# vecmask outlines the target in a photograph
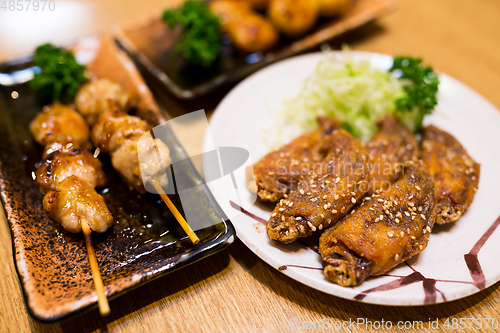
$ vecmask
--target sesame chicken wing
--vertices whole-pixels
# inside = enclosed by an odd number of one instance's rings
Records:
[[[370,185],[367,195],[371,195],[376,192],[388,189],[399,177],[402,171],[402,164],[410,160],[417,160],[419,151],[417,143],[412,133],[393,115],[387,115],[376,121],[380,131],[369,141],[365,145],[372,162],[370,166]]]
[[[113,218],[106,205],[102,196],[98,194],[92,186],[84,182],[75,176],[70,176],[57,185],[57,189],[46,194],[43,201],[43,206],[49,217],[62,225],[67,230],[74,233],[82,232],[81,218],[86,218],[91,230],[102,233],[106,231],[113,222]]]
[[[382,274],[423,250],[426,246],[436,218],[436,199],[433,180],[424,167],[415,163],[409,163],[404,165],[404,175],[387,190],[363,202],[353,213],[346,216],[338,223],[324,232],[320,238],[319,251],[322,256],[325,276],[330,280],[342,286],[354,286],[359,284],[368,277]]]
[[[444,224],[458,220],[473,201],[478,186],[480,173],[480,165],[472,159],[458,141],[451,135],[433,126],[427,126],[423,130],[422,159],[428,166],[435,183],[437,202],[437,224]]]
[[[340,123],[338,120],[326,117],[321,117],[317,119],[320,126],[317,130],[300,136],[288,144],[275,151],[269,153],[252,167],[247,169],[247,182],[251,191],[257,194],[258,199],[262,201],[267,201],[276,202],[290,192],[292,188],[296,188],[300,179],[311,170],[313,165],[320,162],[324,159],[325,155],[319,151],[323,138],[332,133],[332,131],[340,127]]]
[[[358,140],[342,129],[338,129],[324,139],[318,152],[327,154],[321,163],[316,164],[314,169],[301,179],[296,190],[291,191],[287,199],[282,199],[275,208],[267,225],[267,233],[270,238],[285,243],[290,243],[301,237],[310,236],[314,231],[329,227],[333,225],[352,209],[351,208],[364,196],[368,187],[369,167],[369,158],[367,152]]]
[[[34,118],[30,124],[30,130],[36,142],[43,146],[47,147],[45,155],[53,151],[68,145],[68,144],[77,148],[90,148],[89,141],[89,128],[85,121],[79,113],[72,109],[61,104],[56,103],[49,106],[44,107],[42,111]]]
[[[106,180],[101,163],[92,153],[86,150],[82,151],[75,149],[62,149],[52,153],[43,160],[38,167],[35,173],[34,183],[38,186],[43,193],[57,189],[58,184],[63,182],[67,178],[71,176],[76,176],[82,181],[93,187],[102,187],[106,185]]]

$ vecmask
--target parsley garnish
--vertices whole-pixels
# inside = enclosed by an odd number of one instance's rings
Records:
[[[393,60],[393,65],[390,71],[395,73],[397,77],[404,82],[404,86],[405,96],[396,100],[396,106],[399,111],[409,111],[416,110],[418,113],[415,122],[415,132],[418,132],[421,128],[424,116],[431,113],[437,103],[437,95],[439,83],[439,79],[437,75],[430,66],[425,67],[422,63],[422,59],[418,58],[397,56]]]
[[[54,46],[50,44],[44,44],[37,48],[34,55],[34,61],[36,65],[40,67],[40,72],[35,74],[34,78],[30,83],[31,87],[40,95],[45,102],[49,103],[55,101],[69,102],[74,98],[80,85],[88,79],[85,75],[86,67],[77,63],[73,53]]]
[[[181,54],[189,63],[206,67],[213,63],[219,54],[220,46],[220,24],[218,18],[212,13],[204,2],[199,1],[187,0],[180,8],[173,10],[166,10],[163,14],[163,20],[172,30],[178,23],[182,30],[176,45],[175,51]]]

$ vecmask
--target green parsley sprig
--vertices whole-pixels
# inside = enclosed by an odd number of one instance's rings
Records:
[[[180,25],[182,30],[175,47],[175,51],[181,54],[191,64],[207,67],[213,63],[219,54],[220,48],[220,24],[218,18],[210,11],[205,2],[200,1],[188,0],[179,8],[174,10],[166,10],[163,14],[162,20],[172,29],[177,25]]]
[[[85,74],[86,70],[86,66],[78,64],[72,52],[54,46],[50,44],[44,44],[37,48],[34,55],[34,63],[40,67],[40,72],[35,74],[34,78],[30,82],[31,87],[36,91],[45,102],[49,103],[53,101],[69,102],[73,99],[82,83],[88,80]]]
[[[393,65],[390,71],[394,73],[404,83],[404,88],[405,96],[396,100],[397,111],[406,112],[412,111],[417,112],[415,120],[415,133],[421,130],[423,118],[427,114],[431,114],[437,102],[437,95],[439,83],[439,79],[437,75],[430,66],[424,66],[420,58],[397,56],[393,60]]]

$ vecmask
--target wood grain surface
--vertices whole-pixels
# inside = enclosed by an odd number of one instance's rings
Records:
[[[103,318],[94,310],[64,322],[53,324],[41,324],[30,318],[26,311],[13,261],[9,229],[2,210],[0,214],[0,332],[36,331],[51,332],[129,331],[134,332],[155,331],[184,332],[292,332],[291,320],[302,321],[339,320],[354,321],[358,318],[392,321],[394,325],[399,321],[425,321],[424,331],[431,331],[427,324],[428,320],[438,319],[441,330],[445,331],[443,324],[453,318],[500,318],[500,283],[475,295],[456,301],[438,305],[411,307],[394,307],[370,305],[346,300],[324,294],[294,281],[270,267],[238,241],[227,250],[182,270],[163,277],[110,302],[111,315]],[[370,51],[391,54],[410,54],[422,57],[436,68],[456,78],[477,91],[500,109],[500,0],[469,1],[465,0],[399,0],[397,11],[371,24],[332,41],[331,45],[336,49],[345,41],[355,50]],[[67,2],[56,0],[56,11],[77,4],[84,21],[74,24],[66,19],[67,28],[50,28],[50,21],[33,36],[34,26],[25,27],[6,12],[0,11],[0,61],[29,51],[39,43],[46,41],[62,42],[91,33],[111,31],[112,25],[130,22],[166,5],[165,1],[140,2],[112,0],[100,3],[96,0]],[[225,92],[220,92],[201,101],[182,103],[165,98],[163,102],[173,115],[202,108],[212,111]],[[182,141],[188,150],[198,148],[202,140]],[[364,331],[364,326],[358,328],[354,325],[350,331]]]

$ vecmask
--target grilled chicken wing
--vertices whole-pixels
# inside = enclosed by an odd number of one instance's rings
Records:
[[[57,103],[44,107],[42,111],[34,118],[30,124],[30,130],[36,142],[43,146],[47,147],[46,151],[46,155],[69,144],[77,148],[90,148],[89,143],[89,131],[88,126],[85,121],[79,113],[68,107]]]
[[[442,224],[452,222],[459,219],[472,202],[478,187],[480,172],[480,165],[473,160],[457,140],[451,135],[433,126],[429,126],[423,129],[422,159],[428,166],[431,174],[435,182],[437,201],[437,223]]]
[[[369,156],[359,141],[342,129],[338,129],[323,140],[319,152],[327,155],[322,162],[317,164],[299,183],[297,189],[291,192],[287,199],[282,199],[275,208],[267,225],[267,232],[270,238],[285,243],[290,243],[300,237],[310,236],[314,231],[329,227],[333,225],[352,209],[351,208],[362,198],[368,188],[369,166]]]
[[[334,119],[321,116],[318,120],[320,128],[310,133],[301,136],[279,149],[268,154],[252,167],[247,169],[247,182],[250,190],[257,194],[258,198],[263,201],[267,201],[276,202],[290,192],[292,188],[297,188],[298,181],[309,172],[314,164],[323,161],[325,154],[319,151],[323,138],[327,135],[331,134],[334,129],[340,128],[340,122]]]
[[[121,86],[108,79],[99,79],[84,84],[79,90],[76,95],[75,102],[77,109],[85,118],[90,125],[93,125],[98,118],[100,114],[110,109],[115,102],[117,104],[124,109],[129,99],[129,95],[122,90]]]
[[[57,189],[46,194],[43,201],[43,206],[49,217],[55,220],[59,223],[67,230],[74,233],[82,232],[80,219],[85,217],[92,231],[101,232],[105,232],[113,222],[113,218],[106,205],[103,198],[99,195],[91,185],[85,183],[75,176],[71,176],[66,178],[58,184]]]
[[[106,179],[100,161],[94,157],[92,153],[88,151],[82,151],[74,149],[62,149],[51,154],[42,161],[36,171],[34,183],[40,188],[43,193],[57,189],[58,184],[63,182],[67,178],[71,176],[76,176],[82,181],[93,187],[102,187],[106,185]]]
[[[365,146],[371,158],[370,173],[370,185],[367,195],[371,195],[379,191],[387,190],[401,175],[403,163],[412,160],[417,161],[419,151],[417,143],[412,133],[393,115],[386,115],[377,121],[379,131]]]
[[[405,164],[404,175],[387,190],[379,195],[375,195],[369,200],[365,200],[352,214],[348,215],[334,226],[327,230],[321,235],[319,251],[322,256],[325,276],[332,281],[342,286],[356,286],[369,276],[376,276],[384,273],[423,250],[426,246],[436,218],[436,199],[433,180],[424,167],[415,163]]]

